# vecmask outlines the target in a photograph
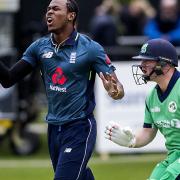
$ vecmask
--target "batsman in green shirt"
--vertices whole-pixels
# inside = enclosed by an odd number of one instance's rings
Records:
[[[106,138],[121,146],[136,148],[142,147],[150,143],[155,137],[158,130],[161,132],[165,139],[165,145],[168,151],[167,158],[161,162],[156,165],[149,178],[149,180],[180,180],[180,72],[176,68],[178,65],[178,58],[177,53],[175,48],[172,44],[165,40],[161,39],[153,39],[146,42],[142,47],[140,52],[138,56],[133,57],[133,59],[140,60],[141,64],[132,66],[133,77],[134,77],[136,84],[140,85],[145,83],[145,84],[149,81],[153,81],[157,83],[155,87],[151,90],[150,94],[146,97],[144,124],[142,129],[135,133],[128,127],[123,127],[116,123],[112,121],[106,128],[105,132]]]

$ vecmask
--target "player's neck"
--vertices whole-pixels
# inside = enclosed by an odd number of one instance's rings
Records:
[[[67,28],[62,31],[61,31],[57,33],[53,33],[53,37],[55,41],[57,44],[61,44],[66,41],[74,30],[73,26],[72,28]]]
[[[162,92],[165,92],[173,75],[174,71],[174,69],[171,69],[171,70],[167,72],[167,74],[162,76],[160,80],[159,79],[158,84]]]

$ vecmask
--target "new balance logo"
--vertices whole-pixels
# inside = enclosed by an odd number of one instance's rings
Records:
[[[42,57],[44,58],[48,58],[48,59],[52,57],[53,56],[53,52],[47,52],[43,54]]]
[[[70,153],[72,150],[72,148],[66,148],[64,152],[66,153]]]

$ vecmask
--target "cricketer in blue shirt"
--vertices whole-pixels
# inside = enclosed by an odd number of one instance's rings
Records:
[[[74,30],[69,39],[64,42],[60,47],[56,47],[56,43],[54,42],[52,37],[47,36],[40,39],[36,41],[27,49],[22,58],[24,60],[31,64],[34,68],[39,65],[42,73],[42,76],[46,90],[48,102],[48,114],[46,119],[48,123],[60,125],[86,117],[93,112],[95,105],[94,94],[94,90],[95,74],[101,72],[110,74],[114,71],[114,67],[110,64],[108,64],[106,55],[102,47],[97,43],[93,41],[86,36],[81,34]]]
[[[96,137],[96,122],[93,115],[93,111],[95,106],[94,90],[95,77],[96,73],[99,75],[108,94],[114,99],[121,99],[124,95],[123,85],[119,82],[114,72],[115,69],[101,46],[97,43],[86,36],[79,33],[75,30],[75,25],[78,14],[78,4],[73,0],[52,0],[47,9],[46,18],[48,30],[51,34],[36,41],[29,46],[23,55],[22,59],[15,64],[9,71],[1,62],[0,65],[0,82],[5,87],[10,87],[31,72],[36,68],[40,68],[43,81],[45,86],[48,102],[48,111],[46,119],[48,126],[48,142],[50,155],[53,167],[55,173],[54,180],[93,180],[94,177],[91,171],[87,166],[88,161],[92,154],[95,145]]]

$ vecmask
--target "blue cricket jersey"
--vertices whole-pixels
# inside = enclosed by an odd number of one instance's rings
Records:
[[[30,45],[27,49],[23,55],[22,59],[28,62],[34,67],[39,66],[42,73],[42,77],[44,82],[45,87],[48,101],[48,113],[46,117],[46,122],[54,124],[58,124],[60,125],[74,120],[81,119],[85,117],[89,114],[93,112],[95,106],[94,89],[95,78],[95,74],[100,72],[107,73],[105,72],[112,73],[115,69],[112,65],[104,51],[102,47],[97,43],[86,36],[74,31],[69,38],[65,42],[60,45],[56,44],[53,40],[52,35],[41,38]]]

